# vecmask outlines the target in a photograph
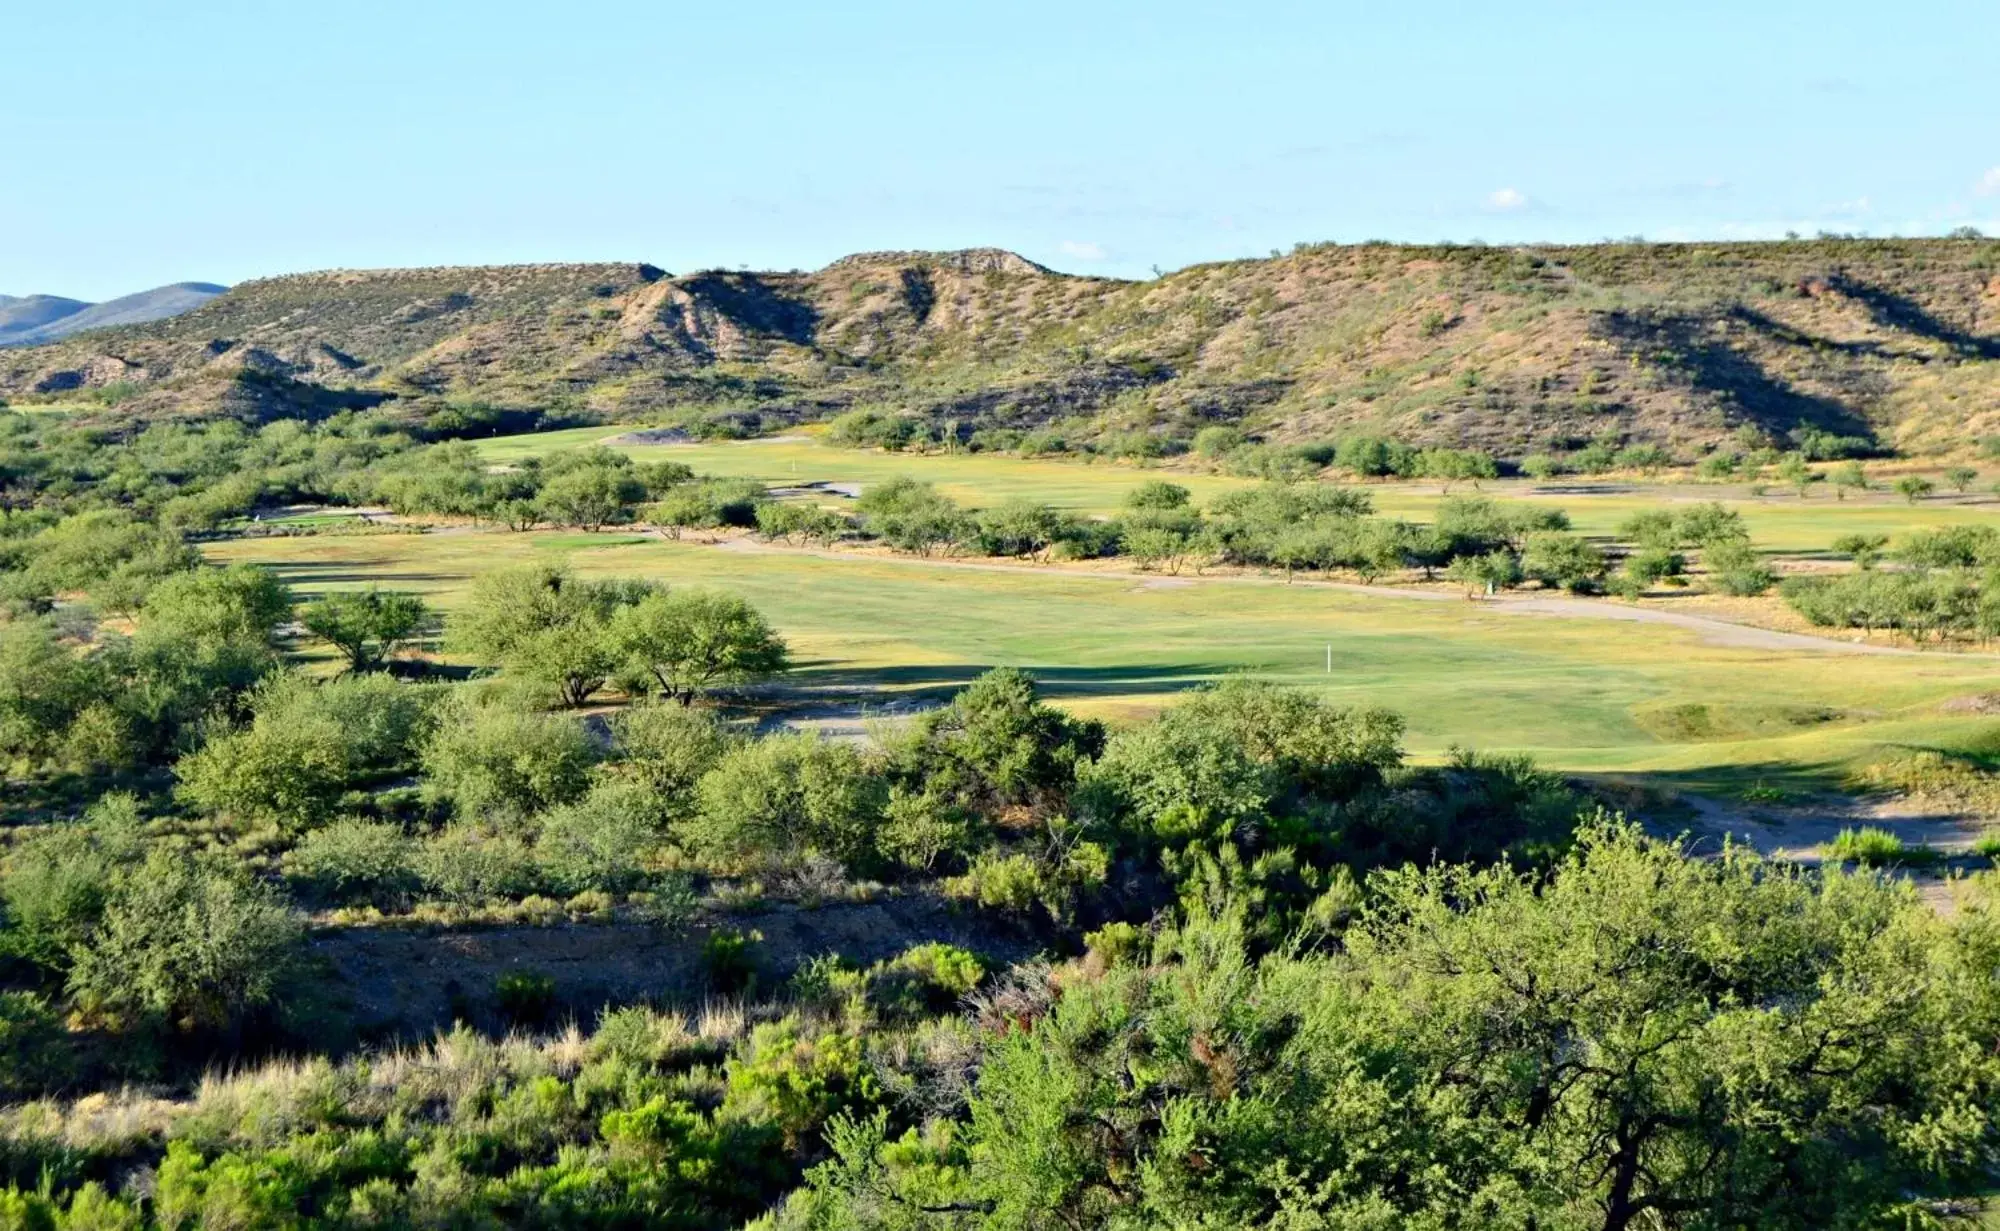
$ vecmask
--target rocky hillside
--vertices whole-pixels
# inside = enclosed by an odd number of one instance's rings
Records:
[[[1091,430],[1148,431],[1183,438],[1205,423],[1233,422],[1286,439],[1370,429],[1415,442],[1464,442],[1512,454],[1609,436],[1694,450],[1752,426],[1778,435],[1807,425],[1920,454],[1947,453],[2000,430],[2000,240],[1851,240],[1745,244],[1624,244],[1539,248],[1308,245],[1272,259],[1197,266],[1143,284],[1067,276],[1002,251],[858,254],[811,273],[700,272],[676,277],[642,263],[322,273],[249,282],[184,316],[0,353],[0,396],[30,401],[117,386],[116,415],[265,417],[385,403],[416,420],[447,413],[717,423],[762,430],[863,406],[897,408],[964,425],[1032,426],[1087,419]]]

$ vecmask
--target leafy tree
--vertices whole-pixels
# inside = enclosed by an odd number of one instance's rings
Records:
[[[867,531],[898,549],[924,555],[947,552],[973,535],[974,522],[951,500],[937,491],[932,484],[900,476],[865,489],[856,503]]]
[[[1762,594],[1777,582],[1776,574],[1750,544],[1743,540],[1731,540],[1716,544],[1703,552],[1702,561],[1714,583],[1727,594],[1742,597]]]
[[[1480,480],[1496,478],[1498,473],[1497,466],[1492,456],[1478,450],[1437,448],[1423,450],[1417,459],[1417,472],[1422,476],[1442,480],[1446,493],[1454,482],[1470,481],[1476,488]]]
[[[622,467],[603,465],[580,465],[556,473],[544,482],[535,499],[535,506],[542,519],[556,525],[571,526],[594,532],[615,521],[623,520],[634,506],[647,496],[647,488],[628,464]]]
[[[1051,506],[1024,500],[1015,500],[981,512],[976,519],[980,548],[986,554],[1044,559],[1052,547],[1068,535],[1072,520]]]
[[[1813,470],[1802,453],[1787,453],[1777,465],[1775,473],[1779,480],[1794,488],[1802,499],[1806,496],[1812,483],[1821,477]]]
[[[488,572],[475,580],[464,609],[454,614],[447,628],[449,642],[463,653],[499,665],[517,677],[551,689],[563,705],[580,706],[617,670],[618,661],[605,633],[613,613],[655,592],[643,583],[585,582],[561,564],[531,564]]]
[[[698,589],[677,589],[666,593],[656,591],[614,612],[604,633],[605,645],[616,665],[621,686],[634,693],[653,693],[688,704],[703,694],[724,686],[739,686],[768,678],[788,669],[788,647],[756,609],[737,595]]]
[[[1521,566],[1524,575],[1551,587],[1559,587],[1575,593],[1591,593],[1599,586],[1606,571],[1604,556],[1596,547],[1578,535],[1557,531],[1541,531],[1528,536],[1522,549]]]
[[[1740,513],[1718,502],[1708,502],[1694,505],[1680,512],[1675,520],[1678,542],[1669,546],[1686,543],[1705,550],[1729,543],[1746,543],[1750,536]]]
[[[1415,474],[1420,465],[1417,451],[1399,443],[1378,437],[1361,436],[1342,439],[1335,450],[1334,465],[1356,475],[1366,477],[1382,477]]]
[[[1683,540],[1682,525],[1673,513],[1667,510],[1649,510],[1634,515],[1619,525],[1618,533],[1642,549],[1671,551],[1678,548]]]
[[[1245,909],[1195,913],[1155,942],[1155,962],[1117,965],[1033,998],[987,1048],[961,1116],[890,1137],[886,1115],[859,1112],[829,1122],[831,1157],[773,1221],[776,1228],[1129,1226],[1722,1227],[1808,1228],[1931,1218],[1951,1196],[1980,1190],[1993,1134],[1986,1117],[1957,1112],[1993,1098],[2000,1019],[1988,976],[1995,949],[1992,916],[1960,929],[1926,911],[1907,887],[1883,879],[1765,865],[1736,850],[1720,860],[1695,860],[1620,826],[1598,825],[1549,877],[1442,865],[1383,873],[1338,953],[1251,955]]]
[[[838,538],[848,527],[848,520],[833,511],[802,503],[767,501],[758,504],[754,510],[758,532],[768,539],[828,543]]]
[[[1958,465],[1946,469],[1943,473],[1944,481],[1960,494],[1964,494],[1978,478],[1978,471],[1970,466]]]
[[[1511,551],[1497,550],[1483,555],[1465,555],[1454,558],[1447,569],[1447,576],[1468,587],[1468,593],[1481,592],[1490,595],[1499,590],[1513,588],[1521,583],[1523,575],[1518,558]]]
[[[1075,719],[1040,700],[1033,677],[1018,668],[999,667],[982,674],[947,704],[918,718],[891,750],[894,772],[907,787],[964,806],[988,810],[1037,802],[1053,806],[1066,797],[1078,774],[1104,746],[1104,729],[1095,722]]]
[[[359,672],[373,669],[385,663],[400,645],[423,631],[430,622],[430,613],[421,599],[413,594],[380,591],[372,586],[366,591],[333,593],[301,607],[298,621],[310,633],[334,646],[348,659],[350,671]]]
[[[1862,464],[1857,461],[1849,461],[1835,467],[1831,473],[1831,480],[1838,498],[1844,500],[1847,490],[1851,489],[1857,492],[1869,491],[1871,485]]]
[[[288,589],[269,572],[253,565],[237,565],[221,569],[201,569],[184,572],[163,580],[148,593],[139,618],[154,630],[201,642],[269,646],[278,626],[292,616],[292,597]]]
[[[1855,533],[1842,536],[1833,542],[1832,547],[1834,551],[1851,559],[1863,570],[1872,569],[1881,558],[1889,542],[1888,536]]]
[[[1369,783],[1400,761],[1401,722],[1391,713],[1373,709],[1337,710],[1304,693],[1246,681],[1231,681],[1196,693],[1151,722],[1116,733],[1086,774],[1090,810],[1126,830],[1134,841],[1180,847],[1206,833],[1238,834],[1297,804],[1299,794],[1338,799]]]
[[[1896,491],[1905,497],[1906,501],[1911,505],[1935,491],[1935,485],[1933,481],[1918,475],[1903,475],[1896,480],[1894,486]]]

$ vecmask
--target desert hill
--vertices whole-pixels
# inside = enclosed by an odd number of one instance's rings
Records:
[[[191,310],[228,290],[225,286],[185,281],[95,304],[56,296],[37,295],[20,298],[0,296],[0,346],[27,345],[50,342],[88,330],[157,321]]]
[[[963,426],[1066,427],[1186,437],[1205,423],[1232,422],[1285,439],[1372,430],[1414,442],[1474,443],[1510,455],[1610,436],[1694,451],[1753,427],[1776,437],[1808,427],[1918,454],[1950,453],[2000,429],[2000,241],[1967,238],[1527,247],[1307,245],[1271,258],[1196,266],[1143,283],[1064,275],[999,249],[859,254],[810,273],[707,271],[675,276],[641,263],[329,272],[255,280],[173,318],[0,352],[0,396],[25,399],[119,386],[119,415],[259,418],[385,403],[416,420],[465,408],[546,418],[687,421],[763,430],[863,406],[903,410]]]

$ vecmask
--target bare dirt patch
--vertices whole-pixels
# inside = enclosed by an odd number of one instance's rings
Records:
[[[561,1012],[586,1023],[604,1008],[633,1003],[697,1005],[709,996],[702,963],[702,944],[721,925],[762,934],[756,950],[763,986],[779,983],[814,955],[836,952],[862,965],[890,957],[913,945],[933,940],[956,944],[1007,963],[1028,957],[1037,947],[1025,935],[955,908],[934,896],[910,896],[863,904],[833,903],[809,909],[788,904],[696,924],[681,932],[630,922],[543,927],[515,926],[444,931],[371,927],[324,931],[313,938],[312,949],[330,968],[337,983],[330,995],[352,1014],[362,1032],[372,1037],[419,1037],[461,1021],[496,1026],[493,993],[499,977],[510,972],[532,972],[552,978]]]

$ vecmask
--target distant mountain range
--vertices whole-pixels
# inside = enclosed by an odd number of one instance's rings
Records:
[[[766,432],[860,408],[919,415],[936,425],[1109,438],[1120,450],[1175,449],[1217,423],[1285,441],[1374,433],[1416,444],[1475,445],[1509,458],[1600,442],[1663,444],[1681,456],[1811,432],[1867,439],[1910,456],[1966,455],[2000,432],[2000,239],[1824,239],[1779,242],[1552,246],[1305,245],[1278,257],[1195,266],[1142,282],[1069,276],[1003,250],[862,253],[813,272],[705,270],[676,275],[635,263],[319,272],[248,281],[180,316],[0,350],[0,400],[64,399],[116,384],[122,395],[100,412],[117,421],[310,418],[368,405],[429,431],[534,420],[680,424],[697,431]],[[60,328],[112,306],[57,317]]]
[[[64,297],[38,294],[21,297],[0,294],[0,346],[30,345],[51,342],[87,330],[148,322],[172,317],[198,307],[228,290],[223,286],[199,282],[181,282],[94,304]]]

